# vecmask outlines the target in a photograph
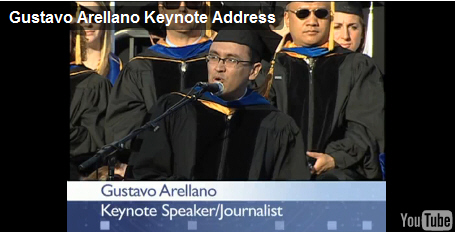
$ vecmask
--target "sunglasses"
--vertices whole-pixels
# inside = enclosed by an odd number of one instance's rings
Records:
[[[190,9],[195,10],[202,8],[203,4],[203,2],[197,1],[185,1],[185,4],[186,8]],[[167,9],[176,9],[180,8],[181,1],[171,1],[169,2],[163,2],[163,6]]]
[[[306,18],[313,12],[316,17],[320,19],[325,19],[329,15],[329,11],[326,9],[318,9],[314,10],[304,9],[300,9],[295,11],[289,10],[288,11],[293,13],[300,19],[304,19]]]

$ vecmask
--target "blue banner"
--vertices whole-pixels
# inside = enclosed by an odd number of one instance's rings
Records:
[[[386,231],[386,201],[380,201],[168,201],[67,201],[67,232],[96,231],[126,231],[130,232],[139,231],[214,231],[218,232],[227,231],[256,231],[260,232],[273,231],[348,231],[352,232],[359,231]]]

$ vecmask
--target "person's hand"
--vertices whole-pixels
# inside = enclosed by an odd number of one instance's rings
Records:
[[[335,162],[332,156],[329,155],[324,153],[311,152],[307,152],[307,154],[308,156],[316,159],[316,161],[312,170],[311,171],[312,174],[316,174],[318,175],[331,169],[335,168]]]
[[[150,40],[152,45],[153,45],[157,44],[160,39],[162,39],[162,37],[156,35],[150,34],[149,33]]]
[[[219,33],[213,30],[211,32],[211,38],[210,36],[211,40],[215,40],[214,39],[217,35]]]
[[[277,34],[283,37],[283,38],[290,32],[288,27],[284,23],[283,24],[284,20],[281,25],[277,27],[276,28],[272,25],[271,24],[269,25],[270,29],[276,33]],[[276,29],[281,27],[280,26],[282,26],[281,29]]]
[[[284,22],[284,20],[283,20],[280,25],[280,26],[276,27],[278,28],[281,26],[282,26],[281,29],[276,29],[272,24],[269,24],[270,29],[276,33],[277,34],[281,36],[282,38],[280,43],[276,49],[275,53],[278,53],[282,48],[286,41],[287,40],[289,40],[289,38],[287,38],[287,36],[289,33],[290,32],[289,29]]]

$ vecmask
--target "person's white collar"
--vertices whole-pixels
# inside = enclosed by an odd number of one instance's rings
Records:
[[[246,94],[248,89],[246,87],[244,94],[239,98],[235,100],[231,100],[233,101],[237,101],[242,99]],[[209,93],[213,95],[215,94],[211,93]]]
[[[237,101],[242,99],[246,94],[247,92],[247,88],[246,88],[244,93],[241,97],[237,99]]]
[[[171,47],[180,47],[182,46],[178,46],[172,43],[168,38],[167,36],[166,39],[166,43]],[[190,45],[192,45],[196,44],[201,40],[204,35],[203,30],[200,36],[196,41],[191,44]],[[189,45],[185,45],[185,46],[189,46]]]

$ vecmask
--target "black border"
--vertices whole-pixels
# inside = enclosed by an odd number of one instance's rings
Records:
[[[67,178],[68,168],[67,164],[69,144],[68,139],[69,92],[67,87],[69,83],[69,24],[14,24],[9,21],[9,12],[16,10],[22,13],[64,13],[66,9],[69,13],[69,2],[5,2],[1,10],[5,24],[2,43],[3,51],[3,92],[9,93],[4,98],[4,102],[9,106],[3,106],[12,122],[7,122],[5,126],[12,129],[12,136],[13,144],[5,144],[5,146],[12,147],[15,152],[11,156],[22,165],[16,172],[20,172],[22,180],[34,180],[39,179],[38,183],[53,182],[57,187],[57,182],[64,182]]]
[[[387,226],[390,230],[407,231],[423,231],[419,228],[409,229],[403,228],[400,213],[418,216],[425,210],[450,210],[449,203],[453,192],[450,178],[453,174],[451,127],[453,98],[451,81],[453,74],[449,70],[454,65],[451,61],[452,37],[450,33],[452,3],[444,2],[433,3],[425,2],[385,2],[385,57],[387,74],[384,78],[386,97],[387,195]],[[5,159],[3,165],[6,169],[4,173],[12,182],[21,183],[23,189],[17,196],[28,202],[35,204],[33,217],[38,216],[38,211],[54,206],[54,202],[64,201],[66,181],[68,177],[67,152],[69,148],[68,139],[68,96],[68,74],[69,24],[12,24],[9,20],[9,13],[14,10],[25,13],[29,12],[62,13],[63,9],[70,11],[70,2],[2,2],[2,13],[5,27],[2,42],[3,68],[2,83],[4,126],[7,130],[3,134],[7,136]],[[443,9],[444,14],[432,15],[432,9]],[[60,214],[60,209],[55,209],[52,218]]]
[[[406,212],[410,216],[421,216],[424,210],[450,210],[450,199],[454,196],[452,187],[453,163],[450,158],[452,151],[451,130],[450,126],[454,116],[451,112],[453,87],[450,82],[452,74],[453,60],[450,55],[453,45],[450,27],[447,23],[453,21],[452,14],[439,14],[431,12],[430,8],[452,9],[454,2],[385,2],[386,19],[386,65],[387,73],[385,77],[386,105],[387,187],[387,226],[389,230],[406,231],[423,231],[423,228],[403,228],[401,214]],[[423,11],[427,12],[425,19],[420,16]]]
[[[3,162],[5,169],[4,174],[12,184],[5,187],[10,204],[22,203],[16,207],[9,207],[8,213],[15,216],[19,220],[21,228],[29,227],[35,229],[42,226],[44,221],[48,221],[50,214],[53,222],[51,227],[59,227],[64,221],[64,209],[66,182],[68,177],[69,121],[69,102],[70,94],[68,90],[69,82],[69,24],[14,24],[9,21],[9,12],[16,11],[23,13],[48,13],[57,14],[70,12],[69,2],[3,2],[0,10],[4,27],[2,31],[2,78],[2,112],[4,119],[3,128],[9,128],[2,133],[9,139],[2,145],[10,149],[2,155],[7,159]],[[16,202],[9,197],[18,198]]]

